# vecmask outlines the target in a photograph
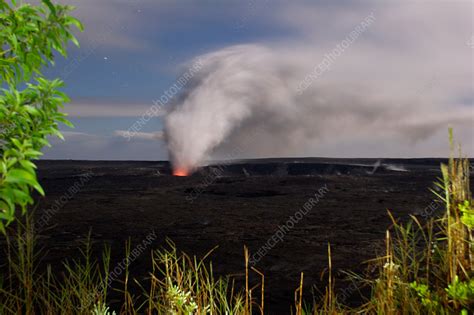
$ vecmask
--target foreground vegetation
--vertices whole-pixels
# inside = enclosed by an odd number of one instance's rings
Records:
[[[44,195],[43,191],[36,178],[36,166],[32,161],[40,156],[42,147],[49,145],[48,136],[54,135],[62,138],[58,125],[61,123],[72,126],[60,110],[65,102],[69,101],[67,95],[58,90],[64,83],[58,79],[48,81],[42,74],[43,68],[54,63],[55,54],[66,56],[66,48],[69,42],[78,43],[72,32],[74,26],[82,30],[82,24],[69,14],[73,7],[52,4],[50,0],[42,0],[40,5],[18,4],[16,0],[8,1],[0,0],[0,232],[5,233],[5,226],[11,224],[19,210],[24,214],[33,201],[30,194],[31,188]]]
[[[50,267],[43,270],[38,269],[38,256],[35,250],[35,237],[31,221],[26,219],[26,225],[17,224],[14,236],[7,237],[7,273],[2,276],[0,283],[0,314],[7,314],[233,314],[265,313],[265,301],[264,274],[248,265],[249,252],[244,248],[246,260],[245,286],[237,288],[231,277],[214,277],[212,263],[207,262],[207,256],[200,260],[177,251],[171,242],[166,249],[153,250],[151,256],[153,266],[146,281],[131,280],[128,270],[135,254],[127,243],[125,258],[119,269],[110,267],[110,250],[106,248],[99,261],[92,256],[90,242],[86,242],[82,252],[83,259],[64,263],[64,270],[59,274]],[[468,160],[450,158],[448,165],[441,165],[442,176],[436,184],[440,189],[432,191],[444,203],[445,213],[440,217],[432,217],[422,224],[414,215],[407,223],[402,224],[392,217],[393,224],[386,233],[384,254],[368,262],[375,273],[360,275],[347,272],[348,277],[357,285],[353,288],[369,287],[371,291],[370,298],[357,308],[350,308],[339,302],[332,273],[330,245],[328,246],[329,270],[328,285],[317,303],[309,305],[302,302],[304,274],[300,282],[295,284],[295,306],[287,313],[300,314],[350,314],[355,313],[388,314],[469,314],[474,308],[474,263],[473,238],[474,214],[469,183],[470,165]],[[119,306],[110,312],[107,302],[111,292],[121,295]],[[260,285],[249,287],[249,273],[255,273],[261,278]],[[142,294],[134,295],[130,289],[132,283],[141,287]]]

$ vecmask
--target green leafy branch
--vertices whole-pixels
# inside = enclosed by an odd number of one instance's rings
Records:
[[[80,21],[68,14],[74,7],[54,4],[49,0],[42,0],[40,5],[23,4],[17,5],[17,1],[11,1],[11,5],[4,0],[0,0],[0,85],[7,88],[1,89],[0,100],[0,231],[5,233],[5,226],[14,221],[16,209],[20,208],[22,213],[25,213],[27,206],[33,202],[31,190],[36,190],[39,194],[45,195],[36,177],[36,167],[32,161],[40,157],[42,148],[49,145],[48,136],[54,135],[63,138],[59,130],[59,122],[71,127],[73,126],[60,111],[69,98],[58,89],[64,84],[59,80],[48,80],[42,77],[41,68],[54,63],[55,52],[67,57],[66,48],[69,42],[79,45],[77,40],[72,33],[72,28],[75,27],[82,31],[83,27]],[[26,86],[21,91],[18,86]]]

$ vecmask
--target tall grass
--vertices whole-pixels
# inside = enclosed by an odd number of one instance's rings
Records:
[[[0,314],[91,314],[92,309],[81,309],[81,305],[87,304],[92,295],[96,304],[105,304],[107,290],[103,290],[106,286],[110,257],[110,251],[106,248],[102,255],[102,265],[92,258],[90,236],[84,243],[84,248],[79,249],[83,259],[64,262],[62,270],[59,277],[58,270],[53,271],[51,266],[47,266],[45,270],[39,271],[39,254],[36,250],[36,237],[33,231],[30,219],[26,219],[26,225],[18,225],[18,232],[13,238],[7,237],[7,274],[3,274],[0,284]]]
[[[342,314],[346,313],[395,314],[472,314],[474,310],[474,257],[473,246],[474,212],[470,187],[470,164],[468,159],[462,157],[454,158],[454,143],[450,129],[451,156],[447,165],[441,165],[441,177],[435,184],[441,189],[441,193],[432,190],[435,196],[443,202],[445,211],[441,217],[433,217],[422,223],[414,216],[405,224],[399,222],[389,213],[393,226],[386,231],[385,246],[385,254],[370,261],[378,271],[374,279],[348,273],[353,280],[369,286],[372,292],[369,300],[360,308],[350,309],[334,302],[335,297],[330,281],[322,306],[314,307],[314,314]]]
[[[265,276],[261,271],[249,266],[249,251],[244,247],[245,267],[245,286],[236,287],[233,277],[215,277],[212,263],[207,261],[212,251],[200,259],[179,252],[171,241],[166,247],[151,251],[152,267],[146,280],[130,279],[128,258],[122,278],[110,285],[110,249],[105,248],[99,261],[93,257],[90,237],[84,242],[81,259],[65,262],[59,273],[50,266],[40,271],[38,263],[42,253],[36,249],[36,240],[31,220],[27,218],[24,224],[19,224],[13,236],[7,237],[7,261],[6,272],[0,276],[0,314],[88,314],[101,315],[124,314],[234,314],[238,315],[265,314]],[[331,259],[331,248],[328,244],[328,284],[319,301],[310,306],[303,302],[304,273],[295,285],[294,308],[287,313],[300,315],[309,314],[467,314],[474,309],[474,262],[473,241],[474,213],[469,183],[470,167],[469,161],[461,156],[455,159],[452,154],[448,164],[441,166],[441,177],[436,184],[442,191],[432,191],[445,205],[444,214],[422,222],[413,215],[407,223],[401,223],[388,212],[393,224],[386,232],[384,253],[368,262],[378,272],[363,275],[347,272],[352,281],[371,290],[370,297],[357,308],[349,308],[338,301]],[[114,304],[115,311],[108,306],[111,291],[121,295],[120,302]],[[251,273],[261,278],[256,286],[250,287],[249,277]],[[133,283],[141,289],[141,294],[133,295],[130,288]],[[125,247],[125,256],[130,257],[131,245],[130,240]],[[452,149],[454,153],[454,145],[450,134]]]
[[[433,190],[434,194],[444,202],[445,210],[442,217],[429,219],[423,226],[414,215],[407,224],[398,223],[392,215],[393,228],[387,232],[386,247],[386,256],[380,259],[379,277],[374,281],[372,298],[365,310],[388,314],[407,314],[418,313],[445,314],[466,313],[474,308],[473,228],[472,219],[473,215],[472,200],[469,181],[470,171],[469,161],[461,156],[457,160],[451,155],[448,165],[441,165],[442,176],[436,184],[442,190],[441,194]],[[454,152],[454,144],[450,133],[451,151]]]

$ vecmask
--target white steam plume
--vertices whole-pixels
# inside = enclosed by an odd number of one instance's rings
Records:
[[[243,148],[247,156],[326,156],[330,155],[355,156],[394,156],[436,155],[438,148],[433,148],[431,139],[450,124],[455,125],[469,153],[472,147],[473,108],[458,102],[459,96],[471,94],[471,81],[472,70],[464,64],[471,59],[471,47],[462,47],[451,37],[459,32],[459,11],[434,8],[430,16],[423,6],[418,11],[413,8],[396,10],[390,7],[375,14],[377,20],[336,58],[330,60],[325,71],[315,76],[314,71],[327,57],[370,12],[358,17],[351,27],[336,36],[340,41],[311,44],[314,34],[305,34],[304,44],[292,42],[288,49],[289,43],[232,46],[199,57],[203,66],[165,119],[165,131],[170,155],[174,168],[192,171],[212,155],[224,156],[235,147]],[[410,39],[411,34],[398,30],[396,34],[390,31],[397,14],[415,22],[421,16],[415,12],[432,17],[437,24],[436,16],[452,16],[454,22],[438,33],[434,31],[426,34],[435,43],[432,47],[421,43],[419,38]],[[400,48],[383,46],[378,40],[383,36],[390,41],[389,46],[401,38],[406,42],[399,42]],[[312,74],[312,79],[303,84],[303,80]],[[461,22],[469,25],[470,21],[465,19]],[[247,136],[252,132],[252,140]]]

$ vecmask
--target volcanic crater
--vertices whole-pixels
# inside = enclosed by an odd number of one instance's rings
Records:
[[[158,235],[151,248],[166,247],[166,239],[173,241],[179,250],[201,257],[218,245],[208,259],[212,260],[214,271],[220,275],[233,274],[238,284],[242,284],[244,269],[244,245],[248,247],[251,254],[260,250],[282,225],[292,216],[322,187],[327,187],[327,194],[256,263],[255,268],[265,273],[266,300],[270,314],[286,314],[293,301],[294,291],[299,284],[300,273],[304,271],[304,293],[310,300],[312,292],[323,291],[325,284],[320,275],[327,267],[327,245],[331,243],[332,263],[336,278],[336,287],[340,290],[350,286],[341,270],[362,272],[368,267],[364,262],[373,257],[383,245],[385,231],[391,224],[387,210],[402,221],[414,213],[422,219],[434,214],[429,206],[435,198],[429,190],[439,175],[440,159],[357,159],[293,158],[246,160],[217,163],[203,167],[190,176],[183,177],[173,176],[169,162],[89,161],[43,160],[38,162],[40,181],[46,193],[46,198],[38,198],[39,205],[34,212],[35,219],[40,221],[58,200],[65,200],[38,233],[38,246],[44,249],[41,264],[61,265],[61,260],[80,257],[79,248],[90,231],[95,253],[100,254],[104,243],[112,247],[112,266],[123,258],[126,241],[130,238],[133,244],[140,243],[152,230]],[[131,266],[132,276],[138,279],[146,278],[151,267],[149,253],[143,253]],[[360,304],[365,293],[350,289],[345,302],[351,304]],[[76,194],[68,194],[68,189],[86,176]],[[258,283],[258,275],[251,275],[251,283]]]

